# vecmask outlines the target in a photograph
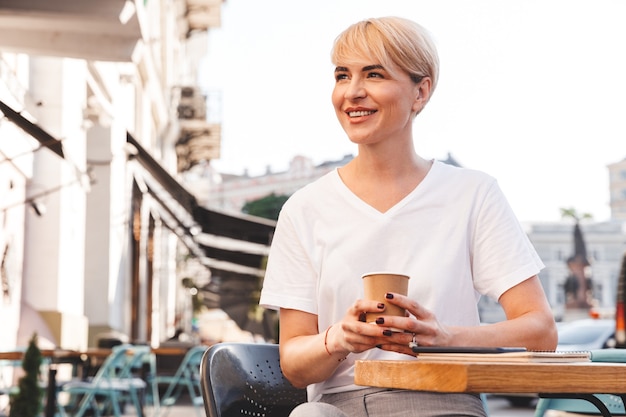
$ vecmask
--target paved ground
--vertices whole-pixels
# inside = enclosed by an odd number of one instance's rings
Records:
[[[500,397],[488,396],[489,417],[534,417],[535,403],[534,401],[529,407],[513,407],[507,400]]]

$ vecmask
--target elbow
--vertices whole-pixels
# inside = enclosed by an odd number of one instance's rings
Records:
[[[527,349],[533,351],[552,351],[556,350],[558,342],[558,336],[556,324],[552,315],[550,314],[537,314],[532,317],[528,317],[528,321],[526,322],[522,345]]]
[[[536,338],[538,346],[537,345],[537,350],[553,351],[557,348],[558,340],[558,334],[556,324],[551,314],[549,318],[548,316],[544,321],[544,325],[540,327],[540,331]]]
[[[298,372],[292,372],[286,368],[281,366],[281,370],[283,375],[295,388],[304,389],[309,385],[308,382],[304,381],[301,376],[302,373]]]
[[[554,350],[557,348],[558,340],[558,335],[556,325],[553,321],[551,325],[549,328],[546,332],[546,343],[548,346],[546,350]]]

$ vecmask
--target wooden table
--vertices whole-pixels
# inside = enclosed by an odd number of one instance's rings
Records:
[[[72,350],[58,349],[40,349],[41,355],[48,360],[48,383],[46,391],[46,404],[44,412],[47,417],[54,417],[56,409],[56,365],[62,363],[75,365],[80,365],[85,361],[85,357],[83,353]],[[0,360],[22,361],[26,350],[14,350],[12,351],[0,351]]]
[[[360,360],[355,363],[355,385],[439,392],[496,393],[536,393],[544,397],[561,397],[585,399],[595,404],[605,416],[610,416],[609,411],[590,394],[598,393],[619,395],[626,402],[626,363],[581,362],[571,363],[549,363],[430,361],[424,360],[400,361]]]

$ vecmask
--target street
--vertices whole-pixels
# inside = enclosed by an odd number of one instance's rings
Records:
[[[534,416],[536,401],[535,401],[528,407],[513,407],[506,399],[488,394],[487,400],[488,406],[489,417],[530,417]]]

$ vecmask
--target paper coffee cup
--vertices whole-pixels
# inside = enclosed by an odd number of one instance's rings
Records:
[[[366,313],[366,322],[370,323],[373,322],[382,315],[394,315],[404,317],[406,314],[406,310],[393,304],[389,303],[385,296],[389,292],[402,294],[406,296],[408,293],[408,288],[409,276],[402,274],[383,272],[373,272],[362,275],[364,290],[364,298],[370,300],[374,300],[385,304],[386,307],[384,312],[372,312]]]

